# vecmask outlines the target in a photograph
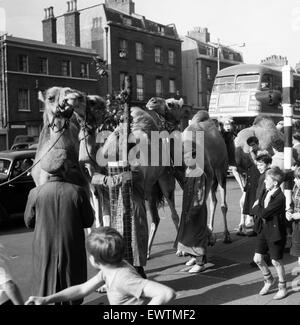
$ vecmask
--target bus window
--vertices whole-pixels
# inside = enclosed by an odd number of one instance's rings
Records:
[[[294,83],[294,99],[296,100],[300,100],[300,80],[295,80]]]
[[[214,84],[213,90],[214,92],[231,91],[235,89],[234,82],[235,77],[233,76],[228,76],[224,77],[217,77]]]
[[[279,76],[275,75],[274,76],[274,90],[282,91],[282,75]]]
[[[255,74],[257,75],[241,75],[237,77],[236,82],[236,89],[239,90],[254,90],[258,89],[259,83],[259,74]]]
[[[266,90],[270,90],[273,89],[272,80],[272,75],[266,74],[262,76],[261,85],[261,89],[262,91]]]

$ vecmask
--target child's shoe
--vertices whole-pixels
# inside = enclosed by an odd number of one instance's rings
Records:
[[[259,291],[259,295],[263,295],[261,296],[267,295],[270,291],[272,287],[275,283],[275,279],[273,277],[271,273],[267,274],[269,275],[264,276],[264,286],[260,292]]]
[[[287,289],[286,282],[279,282],[278,288],[279,290],[273,298],[275,300],[280,300],[285,298],[286,296],[287,298]]]

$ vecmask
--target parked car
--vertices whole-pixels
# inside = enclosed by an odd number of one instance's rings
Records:
[[[24,211],[26,206],[28,195],[31,189],[35,187],[35,184],[31,175],[30,171],[15,180],[13,180],[15,178],[33,165],[36,152],[35,150],[26,150],[22,151],[6,151],[0,152],[0,224],[10,219],[23,218]],[[12,180],[14,181],[8,184],[5,183]]]
[[[15,137],[13,144],[26,143],[37,143],[39,139],[39,137],[37,136],[21,135],[19,135]]]
[[[37,146],[37,144],[35,143],[19,143],[12,145],[12,146],[10,150],[13,151],[17,151],[30,149],[34,149],[36,148],[32,146]]]

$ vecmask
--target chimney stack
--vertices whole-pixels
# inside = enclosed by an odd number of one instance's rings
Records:
[[[80,14],[77,10],[77,0],[70,0],[72,1],[67,1],[67,5],[68,7],[67,11],[64,15],[65,21],[65,39],[66,45],[80,47]]]
[[[57,36],[56,23],[56,19],[54,16],[54,14],[53,7],[49,7],[44,9],[45,13],[45,16],[43,22],[42,20],[43,28],[43,41],[49,43],[57,43]]]
[[[131,0],[105,0],[105,4],[107,8],[110,8],[124,13],[128,15],[131,15],[135,13],[135,3]]]
[[[208,28],[195,27],[193,31],[189,31],[188,34],[188,36],[193,38],[201,42],[205,43],[209,43],[210,41],[210,33],[208,32]]]

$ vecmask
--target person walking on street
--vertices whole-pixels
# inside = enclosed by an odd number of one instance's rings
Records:
[[[33,248],[33,261],[32,288],[33,294],[42,296],[52,294],[73,285],[81,284],[87,280],[87,269],[84,228],[88,228],[92,226],[94,221],[94,213],[85,189],[65,181],[67,174],[67,154],[66,150],[58,149],[53,149],[41,160],[41,168],[51,175],[48,181],[43,185],[32,189],[29,195],[24,217],[26,226],[34,229]],[[82,300],[68,302],[67,304],[81,304]]]

